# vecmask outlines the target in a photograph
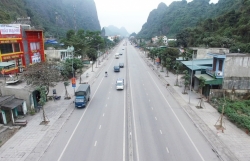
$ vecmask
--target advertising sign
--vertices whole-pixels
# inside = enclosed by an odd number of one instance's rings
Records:
[[[76,78],[73,77],[72,80],[72,87],[76,87]]]
[[[18,24],[0,24],[0,34],[4,35],[11,34],[21,34],[20,27],[20,25]]]

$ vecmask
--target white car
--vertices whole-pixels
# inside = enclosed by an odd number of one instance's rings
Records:
[[[124,88],[124,79],[118,78],[116,82],[116,89],[119,90],[119,89],[123,90]]]

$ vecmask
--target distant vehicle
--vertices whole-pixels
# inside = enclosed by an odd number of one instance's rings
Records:
[[[124,79],[118,78],[116,81],[116,89],[119,90],[119,89],[123,90],[124,88]]]
[[[87,104],[90,99],[90,92],[91,94],[90,85],[88,84],[80,84],[80,85],[75,93],[75,107],[79,108],[86,107]]]
[[[121,49],[124,50],[124,49],[125,48]]]
[[[124,63],[119,63],[119,67],[122,68],[124,67]]]
[[[119,59],[119,53],[116,53],[115,56],[116,59]]]
[[[118,53],[121,55],[122,55],[122,52]]]
[[[118,66],[114,66],[114,72],[120,72],[120,67]]]

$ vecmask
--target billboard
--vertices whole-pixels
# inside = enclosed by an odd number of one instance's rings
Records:
[[[1,35],[16,34],[21,34],[20,25],[21,24],[0,24],[0,33]]]

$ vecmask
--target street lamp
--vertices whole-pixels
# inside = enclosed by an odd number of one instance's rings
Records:
[[[75,92],[75,86],[76,86],[75,82],[74,71],[73,64],[73,60],[74,54],[73,56],[74,52],[73,54],[74,48],[75,47],[71,46],[69,47],[68,45],[67,52],[70,52],[71,53],[72,65],[72,86],[74,89],[74,94]]]
[[[193,62],[194,56],[194,52],[193,50],[192,57],[192,65],[191,69],[192,67],[191,79],[190,86],[189,99],[189,105],[190,103],[190,98],[192,85],[193,71]]]

